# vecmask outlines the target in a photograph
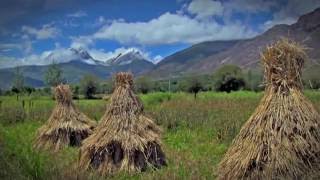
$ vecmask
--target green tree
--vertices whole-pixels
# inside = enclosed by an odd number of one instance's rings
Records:
[[[97,77],[94,76],[90,74],[86,74],[88,75],[84,75],[83,77],[80,81],[80,89],[83,94],[84,95],[86,99],[94,99],[94,95],[96,92],[98,88],[98,82]]]
[[[215,72],[213,76],[214,78],[214,85],[216,90],[219,91],[225,91],[229,93],[229,92],[238,90],[244,87],[245,86],[245,82],[243,76],[242,70],[240,67],[233,65],[224,65]]]
[[[45,74],[45,81],[48,86],[54,87],[64,82],[63,73],[62,69],[59,66],[59,65],[53,62],[48,68]]]
[[[145,76],[141,77],[140,77],[136,79],[135,84],[135,88],[137,92],[145,94],[149,92],[149,90],[150,92],[152,88],[152,84],[151,80],[147,77],[143,77]]]
[[[202,90],[203,89],[203,85],[199,77],[194,76],[194,77],[189,78],[188,81],[187,86],[188,92],[193,93],[194,95],[195,100],[197,97],[198,92]]]
[[[15,68],[14,76],[13,85],[13,86],[12,90],[17,93],[18,93],[22,92],[24,85],[24,76],[22,71],[20,67],[19,66]]]

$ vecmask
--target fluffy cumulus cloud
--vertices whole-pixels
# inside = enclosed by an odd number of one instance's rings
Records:
[[[28,35],[33,36],[37,39],[41,40],[42,39],[48,39],[57,37],[60,33],[60,30],[58,28],[54,27],[52,23],[50,24],[46,24],[42,26],[42,27],[38,29],[30,26],[22,26],[22,32],[27,34]]]
[[[32,54],[16,60],[15,62],[20,62],[13,65],[18,66],[33,65],[48,65],[54,62],[57,63],[61,63],[68,62],[72,60],[76,59],[77,56],[71,51],[69,49],[61,48],[60,48],[52,50],[44,51],[40,54]]]
[[[194,0],[188,5],[187,9],[189,13],[194,14],[199,18],[205,18],[217,15],[219,16],[223,14],[224,8],[221,2],[220,1],[206,0]]]
[[[255,33],[238,23],[227,24],[221,25],[214,21],[203,21],[196,19],[194,19],[186,15],[180,14],[165,13],[159,17],[146,22],[131,22],[115,21],[102,27],[98,32],[92,36],[96,39],[108,39],[115,40],[123,44],[141,44],[145,45],[156,44],[187,43],[195,43],[210,40],[223,40],[245,38],[255,35]]]

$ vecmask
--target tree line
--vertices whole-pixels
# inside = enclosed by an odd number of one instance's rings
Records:
[[[172,77],[160,80],[154,80],[146,76],[140,76],[135,79],[135,88],[136,92],[145,94],[151,92],[186,92],[193,93],[195,98],[197,97],[197,93],[201,91],[211,91],[228,92],[242,90],[258,91],[263,90],[263,76],[261,70],[244,70],[235,65],[225,65],[217,69],[212,75],[192,75],[192,74],[180,77]],[[30,94],[35,92],[43,94],[50,94],[51,90],[50,87],[54,87],[61,83],[66,83],[62,70],[59,66],[59,64],[52,63],[48,68],[43,79],[47,87],[37,89],[25,85],[23,73],[19,67],[16,67],[14,76],[12,90],[5,92],[7,94],[20,94],[18,93]],[[102,80],[91,74],[87,74],[82,77],[79,83],[75,84],[71,84],[74,96],[74,98],[79,98],[80,95],[88,99],[94,99],[96,94],[110,94],[113,90],[112,78],[108,80]],[[316,89],[320,89],[320,80],[314,77],[309,75],[305,82],[306,87]],[[4,93],[0,89],[0,94]]]

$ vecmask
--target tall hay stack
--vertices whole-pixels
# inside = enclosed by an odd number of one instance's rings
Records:
[[[218,179],[309,179],[319,174],[320,166],[320,116],[310,102],[306,99],[302,93],[303,86],[301,80],[301,75],[302,69],[306,56],[303,48],[296,43],[287,39],[282,39],[271,46],[266,48],[262,55],[262,59],[265,69],[265,75],[266,87],[264,96],[254,113],[244,125],[223,159],[219,165],[218,170]]]
[[[83,170],[90,169],[96,169],[99,173],[103,175],[115,173],[120,171],[135,172],[144,171],[148,166],[156,168],[166,165],[165,156],[161,148],[161,141],[160,137],[161,131],[157,125],[150,119],[143,115],[143,105],[139,98],[133,93],[133,76],[129,73],[117,73],[116,78],[115,88],[111,98],[111,103],[107,109],[99,124],[92,135],[83,142],[83,145],[80,150],[79,161],[79,168]]]
[[[68,145],[73,146],[80,146],[83,139],[87,138],[91,134],[96,123],[90,119],[82,113],[77,109],[72,101],[72,94],[68,85],[58,85],[55,89],[55,98],[57,102],[55,107],[49,119],[46,124],[39,128],[37,136],[35,142],[34,147],[37,149],[44,149],[51,150],[55,152]]]

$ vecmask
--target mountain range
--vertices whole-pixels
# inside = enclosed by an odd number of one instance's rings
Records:
[[[121,71],[130,71],[137,75],[145,75],[157,79],[163,79],[180,76],[196,74],[205,74],[212,73],[218,68],[225,64],[234,64],[246,69],[260,69],[259,59],[261,51],[268,45],[282,37],[287,37],[303,44],[308,47],[307,52],[310,60],[307,64],[306,70],[317,67],[320,71],[320,7],[311,12],[301,16],[296,23],[289,25],[282,24],[274,26],[265,32],[257,36],[250,39],[222,41],[212,41],[195,44],[190,47],[175,53],[165,58],[157,64],[154,64],[149,61],[138,51],[133,49],[106,60],[100,60],[94,59],[84,48],[71,48],[67,51],[68,56],[64,62],[58,63],[63,71],[65,77],[69,83],[77,83],[86,74],[93,74],[99,78],[104,79],[111,77],[113,73]],[[43,80],[44,75],[49,65],[27,65],[20,67],[25,77],[25,81],[27,85],[39,87],[44,85]],[[0,88],[10,88],[15,68],[5,68],[0,70]],[[53,52],[46,56],[46,62],[53,62],[62,57],[61,54],[57,54]]]
[[[97,60],[92,57],[85,49],[81,48],[76,49],[70,48],[65,62],[60,61],[59,66],[62,69],[64,77],[68,83],[75,83],[79,82],[82,77],[87,74],[91,74],[101,79],[105,79],[111,77],[115,73],[121,71],[129,71],[137,75],[143,74],[153,68],[154,64],[144,58],[142,54],[138,51],[133,49],[128,51],[125,53],[117,55],[117,57],[111,58],[105,61]],[[30,65],[26,66],[21,66],[19,67],[25,78],[25,83],[30,86],[37,87],[44,86],[44,77],[49,65]],[[13,79],[16,68],[7,68],[3,69],[0,69],[0,85],[1,89],[7,89],[11,87]],[[57,58],[61,58],[61,54],[51,53],[43,59],[48,62],[57,62]]]
[[[182,51],[172,54],[164,59],[147,74],[155,78],[165,78],[171,76],[180,76],[188,74],[211,73],[224,64],[234,64],[246,69],[256,68],[260,68],[260,54],[265,47],[280,38],[287,37],[301,43],[308,48],[307,53],[310,59],[307,65],[320,65],[320,8],[318,8],[313,11],[300,17],[297,22],[291,25],[285,25],[283,24],[274,26],[262,34],[250,39],[229,41],[221,41],[205,42],[194,45]]]

